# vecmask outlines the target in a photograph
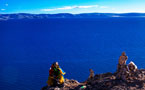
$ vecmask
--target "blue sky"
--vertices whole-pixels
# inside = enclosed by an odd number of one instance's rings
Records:
[[[119,13],[136,12],[145,13],[145,0],[0,0],[0,13],[48,13],[52,14],[57,13],[90,13],[94,12],[107,13]]]

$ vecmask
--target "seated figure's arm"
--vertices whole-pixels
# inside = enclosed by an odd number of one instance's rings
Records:
[[[120,56],[118,62],[121,66],[122,62],[122,58],[121,60],[122,56]]]
[[[60,68],[60,72],[62,75],[66,74],[60,67],[59,70]]]

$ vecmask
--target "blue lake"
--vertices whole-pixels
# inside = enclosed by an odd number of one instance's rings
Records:
[[[65,78],[71,79],[75,79],[80,81],[85,81],[89,75],[89,70],[90,68],[94,70],[96,74],[100,73],[111,72],[115,72],[117,67],[118,59],[122,51],[125,51],[128,57],[129,57],[127,63],[134,61],[138,68],[145,68],[145,18],[112,18],[80,19],[73,19],[53,19],[39,20],[41,19],[33,20],[16,20],[0,21],[0,82],[0,90],[39,90],[45,85],[48,78],[49,73],[48,72],[51,65],[54,61],[58,61],[61,67],[66,73]]]

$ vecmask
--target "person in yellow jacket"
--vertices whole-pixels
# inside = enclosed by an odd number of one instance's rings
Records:
[[[48,82],[48,86],[52,87],[61,86],[59,87],[63,86],[64,82],[64,77],[63,76],[65,73],[59,66],[58,62],[54,62],[56,63],[53,63],[49,71],[49,76],[47,84]]]

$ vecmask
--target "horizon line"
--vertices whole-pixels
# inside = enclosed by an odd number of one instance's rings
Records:
[[[75,14],[73,15],[78,14],[87,14],[91,13],[89,14],[94,13],[102,13],[103,14],[104,13],[109,14],[113,13],[111,14],[124,14],[135,13],[138,14],[136,13],[140,14],[138,13],[145,14],[145,12],[90,12],[86,13],[88,12],[84,13],[86,12],[82,13],[68,13],[70,12],[66,13],[29,13],[25,12],[21,12],[19,13],[1,13],[0,15],[5,14]]]

